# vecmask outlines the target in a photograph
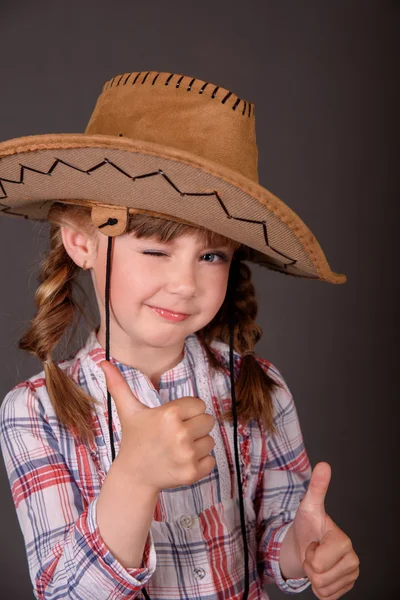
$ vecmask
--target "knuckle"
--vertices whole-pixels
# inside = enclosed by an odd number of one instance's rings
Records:
[[[175,443],[180,446],[183,446],[187,444],[188,440],[188,435],[185,429],[181,428],[176,432],[175,437]]]
[[[188,442],[184,440],[178,445],[174,439],[174,451],[177,463],[178,463],[184,468],[189,467],[195,464],[195,460],[196,456],[195,448]]]
[[[192,466],[187,468],[184,477],[186,484],[189,485],[193,484],[197,479],[197,473],[196,469]]]
[[[196,453],[193,447],[189,447],[186,451],[186,457],[187,461],[191,462],[195,462],[194,461],[196,457]]]
[[[354,583],[353,583],[346,586],[341,590],[340,591],[341,596],[349,591],[354,587]],[[332,598],[336,598],[335,596]],[[338,597],[339,599],[339,596]]]
[[[323,585],[323,579],[321,575],[317,574],[318,575],[314,575],[313,579],[313,583],[317,588],[321,588]]]
[[[313,560],[311,563],[312,570],[316,573],[319,574],[323,572],[323,566],[320,564],[319,560]]]
[[[164,407],[163,416],[165,421],[168,426],[171,426],[176,423],[179,419],[179,408],[176,404],[172,403],[164,405]]]
[[[345,536],[345,537],[343,541],[343,551],[348,552],[352,550],[353,548],[352,542],[350,538],[351,537]]]

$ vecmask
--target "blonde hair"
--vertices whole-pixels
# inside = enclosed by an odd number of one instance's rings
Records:
[[[90,235],[96,235],[96,228],[91,219],[89,207],[58,202],[54,202],[48,215],[50,226],[50,247],[40,266],[39,283],[35,296],[37,311],[28,328],[19,341],[19,348],[30,352],[43,361],[48,392],[59,421],[85,442],[93,441],[91,422],[93,404],[99,402],[84,392],[52,358],[52,353],[62,337],[80,312],[87,322],[88,316],[74,295],[75,288],[83,289],[77,280],[80,269],[66,251],[62,239],[60,226],[65,225],[83,231]],[[165,242],[194,231],[204,243],[210,246],[229,244],[234,250],[230,276],[234,278],[234,312],[235,316],[234,349],[241,354],[247,350],[252,350],[262,336],[262,329],[255,321],[258,309],[250,268],[241,261],[247,258],[246,246],[209,230],[144,214],[129,214],[127,232],[134,232],[136,236],[146,238],[156,236],[159,241]],[[276,433],[273,417],[272,390],[281,384],[270,377],[254,355],[248,355],[242,358],[241,366],[235,385],[238,420],[246,422],[251,419],[260,420],[267,432]],[[229,291],[223,304],[211,322],[196,333],[213,368],[219,370],[225,369],[210,344],[213,340],[218,339],[229,344]],[[231,408],[221,416],[222,420],[234,420]]]

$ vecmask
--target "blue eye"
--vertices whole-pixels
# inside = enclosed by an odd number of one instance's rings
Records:
[[[221,252],[216,252],[218,253],[207,253],[202,256],[218,256],[221,260],[216,262],[228,262],[228,256]],[[155,251],[144,251],[143,254],[153,256],[167,256],[166,254],[161,252]],[[215,261],[205,261],[207,262],[211,262],[212,265]]]
[[[218,262],[228,262],[228,257],[223,253],[217,252],[219,253],[207,253],[204,255],[202,256],[218,256],[221,260]],[[205,261],[208,262],[210,261]],[[213,260],[212,262],[214,262]]]

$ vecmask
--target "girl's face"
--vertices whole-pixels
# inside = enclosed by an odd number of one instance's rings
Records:
[[[158,358],[156,348],[168,351],[171,358],[182,351],[185,337],[209,323],[219,310],[225,298],[233,250],[228,247],[203,247],[192,233],[166,243],[158,242],[152,239],[136,238],[133,232],[114,237],[111,265],[110,294],[110,351],[112,355],[124,357],[126,362],[134,360],[138,352],[143,356]],[[98,338],[101,344],[105,346],[105,290],[107,247],[108,237],[97,231],[98,239],[97,255],[91,262],[93,282],[98,302],[101,322]],[[178,322],[168,320],[153,310],[150,306],[188,314],[188,318]]]

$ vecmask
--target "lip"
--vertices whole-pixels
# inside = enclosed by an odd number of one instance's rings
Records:
[[[179,321],[183,320],[189,317],[191,315],[184,313],[173,312],[163,308],[149,305],[146,305],[158,314],[164,318],[169,319],[167,320]]]

